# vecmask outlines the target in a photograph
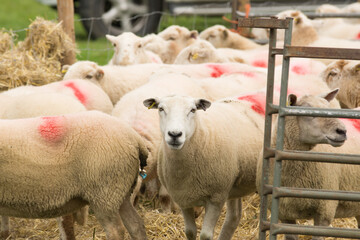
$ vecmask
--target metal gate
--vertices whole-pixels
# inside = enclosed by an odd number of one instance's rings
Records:
[[[284,151],[283,146],[285,119],[285,116],[312,116],[338,118],[347,118],[360,119],[360,111],[345,109],[330,109],[308,108],[299,107],[295,108],[287,107],[286,104],[290,58],[294,57],[303,58],[341,59],[360,60],[360,49],[329,48],[311,47],[291,46],[292,18],[281,20],[274,17],[269,18],[238,18],[238,27],[263,28],[268,28],[270,32],[267,82],[266,105],[262,175],[260,197],[260,213],[259,240],[266,240],[266,231],[270,231],[269,235],[270,240],[276,240],[278,234],[295,234],[331,237],[338,237],[360,239],[360,230],[356,229],[352,229],[286,224],[279,223],[279,199],[285,197],[353,201],[360,201],[360,192],[353,192],[307,189],[281,187],[281,177],[282,161],[290,161],[294,160],[348,164],[355,164],[360,165],[360,155],[344,154],[335,154],[314,152],[298,151]],[[275,66],[275,55],[283,55],[280,97],[279,105],[275,105],[273,101]],[[278,114],[278,126],[276,148],[270,148],[271,134],[272,114]],[[277,29],[285,29],[285,38],[283,48],[276,48],[276,39]],[[274,157],[274,162],[273,185],[269,184],[269,159]],[[272,195],[270,223],[267,219],[267,205],[269,194]]]

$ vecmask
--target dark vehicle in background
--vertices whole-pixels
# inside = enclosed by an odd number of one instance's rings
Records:
[[[163,12],[168,10],[171,14],[178,15],[215,15],[219,16],[232,13],[232,1],[220,0],[74,0],[75,13],[78,13],[83,20],[81,22],[94,39],[106,35],[104,34],[118,35],[124,31],[130,31],[142,36],[151,33],[156,32]],[[274,0],[270,1],[262,0],[250,0],[251,6],[250,16],[269,16],[288,9],[297,9],[305,12],[313,12],[319,5],[328,3],[341,7],[351,3],[356,2],[356,0],[288,0]],[[56,7],[57,3],[56,0],[36,0],[44,4]]]

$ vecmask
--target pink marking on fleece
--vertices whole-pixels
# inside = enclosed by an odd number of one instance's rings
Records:
[[[253,61],[251,65],[256,67],[260,67],[265,68],[267,67],[267,62],[263,60],[256,60],[254,61]]]
[[[217,78],[221,76],[227,72],[229,72],[223,67],[219,65],[213,64],[207,64],[206,66],[213,70],[210,75],[212,76],[210,77]]]
[[[86,97],[74,83],[75,82],[67,82],[63,85],[65,86],[71,89],[72,89],[73,92],[77,99],[83,104],[85,104],[87,100],[87,98]]]
[[[38,131],[41,136],[46,140],[50,142],[57,142],[61,141],[65,133],[63,119],[64,118],[60,116],[57,116],[53,117],[41,117],[41,123],[38,127]]]
[[[304,75],[308,73],[307,69],[303,66],[299,65],[294,65],[296,66],[292,66],[291,71],[299,75]]]
[[[265,96],[261,95],[247,95],[243,96],[237,98],[240,100],[244,100],[252,103],[252,104],[251,108],[256,112],[262,115],[265,115]]]
[[[356,40],[360,40],[360,31],[356,36],[355,38]]]
[[[255,77],[255,73],[253,72],[249,72],[245,71],[243,72],[238,72],[241,74],[247,77],[254,78]]]
[[[344,121],[345,121],[345,123],[345,125],[347,121],[348,122],[350,122],[353,127],[359,132],[360,132],[360,119],[340,119]]]

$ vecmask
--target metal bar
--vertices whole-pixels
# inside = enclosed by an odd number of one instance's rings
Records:
[[[315,116],[320,117],[341,118],[346,118],[359,119],[360,117],[360,111],[358,110],[346,109],[332,109],[318,108],[300,107],[293,106],[289,107],[280,107],[279,110],[279,116]]]
[[[284,55],[283,59],[282,68],[281,84],[280,95],[280,107],[286,107],[286,101],[288,85],[289,67],[290,62],[290,58]],[[284,135],[285,129],[285,117],[279,115],[278,120],[278,124],[276,144],[276,149],[283,150]],[[272,195],[271,217],[270,224],[278,223],[279,219],[279,199],[277,199]],[[274,165],[273,182],[273,187],[280,187],[281,181],[281,177],[282,161],[275,161]],[[285,55],[287,50],[285,47],[286,45],[290,45],[291,43],[293,19],[286,19],[291,21],[287,29],[285,29],[284,50]],[[276,240],[276,235],[270,234],[270,240]]]
[[[356,60],[360,60],[360,49],[335,48],[315,47],[294,46],[290,46],[290,44],[286,46],[285,46],[287,50],[285,54],[288,57],[310,58],[332,59],[343,59]]]
[[[296,151],[285,151],[275,150],[275,160],[292,160],[301,161],[322,162],[332,163],[345,164],[349,164],[360,165],[360,155],[348,154],[340,154],[316,152]]]
[[[274,82],[275,70],[275,61],[276,55],[271,54],[272,50],[276,47],[276,40],[277,30],[272,28],[270,29],[269,42],[268,67],[267,82],[266,101],[265,118],[264,135],[263,158],[262,175],[262,179],[260,189],[260,225],[267,220],[267,206],[268,198],[265,187],[269,181],[269,155],[267,151],[270,147],[271,141],[272,117],[272,115],[268,113],[271,112],[271,108],[270,103],[273,103]],[[259,240],[266,240],[266,232],[269,228],[259,231]]]
[[[335,191],[318,189],[307,189],[297,188],[281,187],[279,188],[273,188],[273,194],[275,198],[289,197],[298,198],[303,198],[320,199],[331,200],[352,201],[360,201],[360,192],[339,191]]]
[[[238,19],[238,27],[258,28],[262,28],[281,29],[285,29],[289,28],[290,22],[290,18],[288,18],[284,20],[283,19],[281,20],[274,17],[272,18],[245,18],[241,17],[239,18]]]
[[[315,18],[360,18],[360,14],[358,13],[306,13],[306,15],[307,17],[312,19]]]
[[[288,234],[311,235],[315,236],[334,237],[340,237],[345,238],[360,239],[360,230],[358,229],[333,228],[329,227],[317,226],[316,227],[312,226],[304,226],[285,224],[271,224],[270,228],[273,235],[274,234]]]

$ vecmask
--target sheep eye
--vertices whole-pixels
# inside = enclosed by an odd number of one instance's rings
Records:
[[[177,40],[173,37],[169,37],[168,40],[173,40],[171,41]]]
[[[86,75],[86,77],[84,78],[88,79],[92,79],[92,75]]]
[[[190,112],[195,113],[196,111],[196,109],[194,108],[190,110],[192,111]]]
[[[160,113],[161,112],[165,110],[161,107],[158,109]]]
[[[113,43],[113,46],[116,47],[116,43]]]
[[[332,72],[329,73],[329,76],[336,76],[337,74],[337,73],[332,71]]]
[[[143,46],[140,44],[139,43],[138,48],[141,48]]]

